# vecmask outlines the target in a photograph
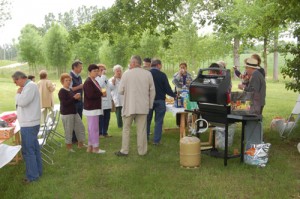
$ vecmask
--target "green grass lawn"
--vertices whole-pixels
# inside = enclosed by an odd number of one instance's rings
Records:
[[[4,66],[16,63],[16,61],[6,60],[0,60],[0,66]]]
[[[25,166],[24,161],[17,165],[8,165],[0,169],[0,198],[73,198],[77,199],[86,198],[300,198],[300,155],[295,147],[300,140],[299,128],[295,130],[289,139],[282,140],[277,133],[270,130],[270,123],[273,117],[278,116],[288,117],[294,105],[298,94],[285,90],[283,81],[276,82],[267,81],[267,104],[264,110],[264,134],[265,142],[271,142],[270,157],[269,162],[265,168],[260,168],[240,163],[240,159],[229,159],[227,168],[223,166],[223,160],[201,154],[201,167],[197,169],[185,169],[180,167],[179,142],[179,131],[168,132],[163,134],[162,145],[158,146],[149,145],[149,153],[143,157],[137,156],[135,126],[132,130],[130,154],[127,158],[117,157],[113,154],[121,148],[121,129],[117,128],[115,115],[112,113],[109,132],[114,137],[110,138],[100,139],[100,147],[107,151],[105,155],[88,154],[83,150],[75,149],[77,153],[68,153],[64,147],[58,148],[53,156],[55,164],[51,166],[44,163],[44,173],[40,181],[24,186],[21,181],[25,173]],[[14,110],[14,96],[17,88],[7,74],[7,78],[0,78],[1,89],[0,98],[0,112]],[[175,127],[175,119],[171,113],[166,113],[164,127]],[[240,132],[239,124],[235,134],[234,143],[230,149],[231,153],[234,148],[239,148]],[[59,88],[54,93],[56,103],[58,103],[57,95]],[[58,130],[63,135],[62,125],[60,122]],[[236,88],[239,81],[235,80],[232,88]],[[60,140],[62,144],[65,140]],[[84,122],[86,127],[86,118]],[[58,81],[54,82],[59,85]]]

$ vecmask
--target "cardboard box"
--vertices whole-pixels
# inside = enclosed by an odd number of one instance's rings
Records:
[[[5,128],[0,128],[0,139],[7,139],[13,136],[14,134],[14,127],[3,127]]]

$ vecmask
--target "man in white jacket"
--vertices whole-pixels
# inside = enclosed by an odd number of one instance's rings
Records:
[[[39,131],[40,125],[41,115],[40,100],[39,91],[37,85],[27,78],[27,76],[23,72],[17,71],[11,76],[16,86],[19,86],[16,96],[16,100],[17,116],[21,129],[20,128],[22,139],[22,154],[25,161],[26,167],[26,178],[22,181],[25,183],[29,183],[37,180],[41,177],[42,173],[42,161],[41,157],[39,144],[37,139],[37,135]]]

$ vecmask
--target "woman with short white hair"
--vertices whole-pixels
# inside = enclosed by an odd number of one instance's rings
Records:
[[[124,96],[119,94],[118,92],[118,88],[121,80],[123,68],[121,65],[115,65],[113,68],[114,76],[109,79],[110,84],[113,85],[111,92],[111,94],[115,107],[115,112],[117,120],[118,128],[122,128],[123,126],[122,118],[121,113],[122,112],[123,100]]]

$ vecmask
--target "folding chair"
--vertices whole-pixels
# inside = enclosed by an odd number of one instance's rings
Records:
[[[41,126],[40,131],[38,135],[38,140],[40,147],[41,153],[43,156],[42,155],[42,160],[51,165],[54,164],[53,160],[50,156],[50,154],[54,154],[55,150],[54,148],[47,144],[47,140],[48,140],[50,134],[49,125],[52,125],[49,123],[53,123],[51,121],[51,117],[52,113],[48,113],[46,117],[45,124]]]
[[[296,101],[296,103],[290,115],[285,123],[283,128],[281,132],[281,137],[286,138],[290,135],[297,123],[300,117],[300,95],[299,95]],[[297,115],[296,119],[294,116],[296,116]]]
[[[49,126],[49,129],[51,133],[50,134],[50,141],[56,145],[62,147],[62,143],[56,140],[55,137],[65,139],[65,137],[58,132],[56,131],[58,130],[56,130],[59,123],[60,118],[60,114],[59,110],[55,109],[53,112],[52,119],[51,117],[52,121],[51,126]]]

